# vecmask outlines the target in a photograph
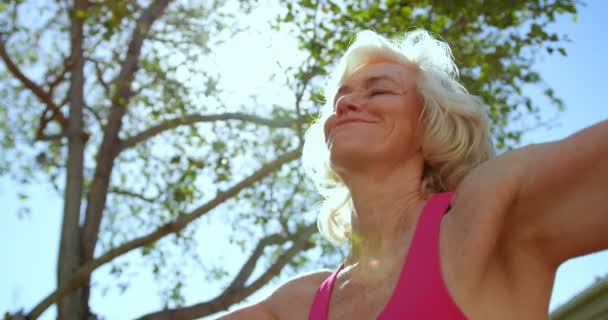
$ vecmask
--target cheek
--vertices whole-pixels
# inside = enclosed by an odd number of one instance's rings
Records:
[[[408,124],[410,132],[412,145],[417,149],[420,149],[423,143],[424,131],[423,121],[422,121],[420,112],[410,112]]]
[[[333,127],[335,122],[335,115],[330,115],[324,122],[323,127],[324,141],[327,143],[328,134],[331,127]]]
[[[421,108],[416,99],[408,99],[402,102],[398,109],[399,111],[393,114],[393,116],[390,122],[391,133],[393,142],[397,144],[403,144],[404,142],[410,145],[413,143],[419,143],[422,136],[422,125],[420,117],[421,115]]]
[[[415,96],[411,96],[406,99],[405,104],[406,108],[403,109],[403,116],[406,120],[408,124],[413,130],[418,131],[418,127],[420,126],[421,120],[422,111],[423,107],[419,99]]]

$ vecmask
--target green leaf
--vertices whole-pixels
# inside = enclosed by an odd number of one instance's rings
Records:
[[[75,10],[75,17],[79,19],[83,19],[82,20],[86,19],[87,15],[87,12],[84,10]]]

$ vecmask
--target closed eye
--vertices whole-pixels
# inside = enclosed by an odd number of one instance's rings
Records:
[[[376,90],[372,90],[369,94],[371,96],[373,96],[385,94],[392,94],[392,92],[387,90],[379,89],[374,89]]]

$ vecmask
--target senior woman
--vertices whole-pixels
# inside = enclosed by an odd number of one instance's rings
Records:
[[[334,271],[321,271],[303,275],[286,282],[261,302],[228,314],[220,319],[250,320],[289,319],[330,320],[412,319],[545,319],[557,267],[567,259],[608,248],[608,122],[604,121],[560,141],[529,146],[494,157],[484,105],[457,82],[457,71],[449,47],[421,29],[407,34],[399,40],[390,41],[370,31],[361,32],[339,63],[326,89],[326,105],[319,119],[307,132],[303,158],[309,173],[326,199],[318,219],[320,232],[333,243],[350,242],[350,251],[344,262]]]

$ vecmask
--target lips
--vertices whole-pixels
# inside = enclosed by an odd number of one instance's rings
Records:
[[[334,127],[336,127],[340,126],[344,124],[353,123],[358,123],[356,122],[363,123],[370,123],[372,122],[361,119],[351,118],[347,118],[345,119],[341,119],[337,121]]]
[[[349,124],[356,123],[373,123],[372,121],[368,121],[363,119],[355,118],[344,118],[336,121],[335,121],[333,125],[326,134],[329,135],[326,137],[329,137],[334,130],[339,129],[339,127]]]

